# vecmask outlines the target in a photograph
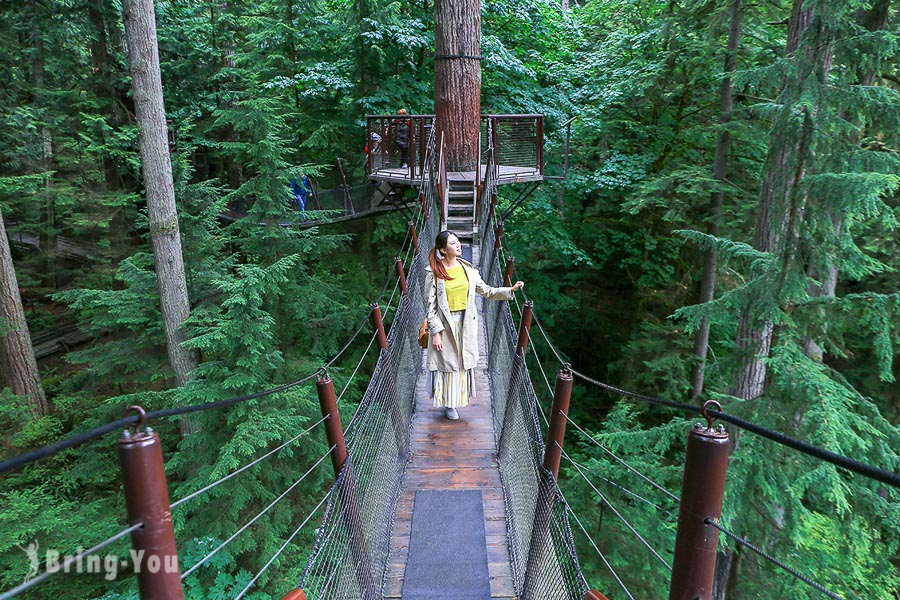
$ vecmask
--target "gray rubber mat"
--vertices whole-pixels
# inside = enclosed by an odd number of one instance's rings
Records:
[[[481,490],[420,490],[416,492],[412,521],[409,551],[402,593],[402,600],[490,600],[490,589],[484,523],[483,503]]]

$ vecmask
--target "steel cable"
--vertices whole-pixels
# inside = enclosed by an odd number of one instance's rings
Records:
[[[630,600],[635,600],[633,596],[624,583],[618,575],[585,528],[581,521],[571,508],[567,505],[568,512],[575,520],[577,524],[585,536],[615,579],[619,585],[623,590]]]
[[[760,556],[784,570],[796,578],[826,595],[835,600],[845,600],[840,596],[780,561],[754,545],[745,539],[731,532],[723,527],[717,522],[711,519],[707,518],[704,523],[713,527],[720,531],[728,537],[738,543],[748,548]]]
[[[240,600],[246,593],[271,565],[284,551],[288,545],[308,522],[319,510],[328,499],[327,493],[314,509],[313,509],[279,549],[253,578],[242,590],[235,598],[235,600]]]
[[[171,503],[170,508],[174,508],[210,490],[259,463],[311,431],[317,426],[321,424],[331,416],[330,414],[323,417],[304,431],[267,453],[235,471],[200,489],[183,498]]]
[[[86,557],[108,546],[134,531],[143,527],[144,523],[138,523],[127,528],[88,549],[81,552],[73,556],[68,556],[59,567],[58,569],[51,571],[47,571],[1,594],[0,595],[0,600],[5,600],[15,597],[20,593],[29,589],[39,584],[53,575],[60,572],[66,572],[72,563],[76,563]]]
[[[590,479],[586,475],[579,464],[572,459],[557,442],[556,447],[559,448],[563,455],[575,468],[578,473],[599,497],[640,541],[654,556],[663,565],[671,572],[672,567],[649,543],[618,510],[608,499],[602,492],[600,492]]]
[[[358,362],[353,372],[342,390],[337,398],[337,401],[340,402],[365,359],[374,342],[377,337],[377,333],[373,334],[367,347],[362,356]]]
[[[228,544],[235,539],[279,502],[298,485],[326,458],[333,452],[336,446],[333,446],[324,454],[297,480],[261,511],[225,541],[218,546],[181,575],[182,581]]]
[[[608,449],[590,435],[567,415],[565,415],[567,422],[571,424],[588,440],[609,455],[627,469],[636,475],[656,489],[666,495],[677,503],[680,503],[680,498],[633,467],[623,459],[619,457],[614,453]]]

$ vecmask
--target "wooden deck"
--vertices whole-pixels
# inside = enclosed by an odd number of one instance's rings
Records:
[[[533,168],[503,165],[499,165],[498,184],[509,184],[526,182],[543,181],[543,176],[538,168]],[[410,168],[390,167],[384,167],[374,171],[369,175],[369,179],[379,181],[389,181],[393,183],[412,185],[419,185],[421,181],[421,172],[417,170],[415,179],[411,177]],[[456,180],[475,181],[475,170],[464,172],[448,172],[448,179]],[[482,167],[482,181],[484,177],[484,167]]]
[[[431,377],[423,376],[416,392],[417,411],[413,421],[411,440],[412,463],[408,466],[397,506],[383,594],[383,598],[401,598],[404,573],[407,560],[415,490],[481,489],[483,495],[487,551],[491,598],[515,598],[507,541],[504,504],[497,461],[487,377],[484,322],[481,321],[481,359],[476,370],[476,397],[467,408],[459,409],[460,419],[454,422],[445,418],[442,409],[433,408],[430,396]]]

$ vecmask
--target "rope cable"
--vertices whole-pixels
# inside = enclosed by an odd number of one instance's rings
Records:
[[[325,453],[297,480],[280,495],[230,537],[209,553],[181,575],[182,581],[242,533],[279,502],[298,485],[326,458],[333,452],[336,447],[334,445]]]

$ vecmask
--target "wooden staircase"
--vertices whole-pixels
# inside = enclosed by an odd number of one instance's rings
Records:
[[[448,182],[449,186],[448,195],[448,204],[446,224],[446,229],[453,231],[464,245],[471,245],[476,231],[474,220],[476,199],[476,189],[474,180],[450,178]]]

